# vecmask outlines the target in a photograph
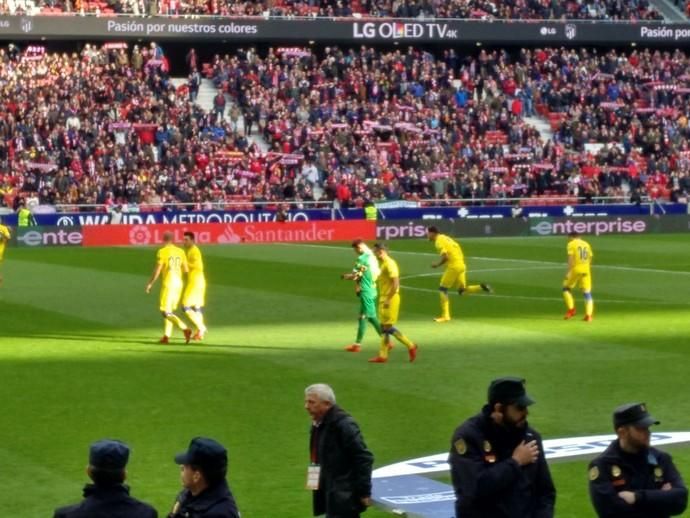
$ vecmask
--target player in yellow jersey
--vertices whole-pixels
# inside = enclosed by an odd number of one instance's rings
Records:
[[[189,231],[184,233],[184,247],[186,254],[189,270],[187,282],[182,299],[182,304],[184,312],[196,328],[193,337],[194,340],[202,340],[207,331],[204,321],[203,310],[205,303],[206,282],[202,254],[195,242],[195,234]]]
[[[412,342],[395,327],[399,316],[400,300],[400,277],[398,264],[388,253],[387,247],[380,242],[374,245],[374,252],[380,264],[380,274],[377,281],[379,297],[378,302],[378,315],[383,333],[379,354],[375,357],[370,359],[369,362],[376,363],[387,363],[389,350],[392,349],[391,340],[391,335],[407,347],[410,362],[415,361],[417,353],[417,345]]]
[[[159,307],[165,321],[164,326],[164,334],[159,343],[168,344],[174,325],[184,332],[185,343],[189,343],[193,333],[178,316],[174,313],[179,304],[183,289],[183,273],[188,273],[189,269],[185,252],[173,244],[173,232],[165,232],[163,236],[164,246],[157,252],[155,268],[146,286],[146,293],[150,293],[152,287],[160,275],[161,281],[160,302]]]
[[[4,254],[6,246],[10,239],[11,235],[9,228],[7,226],[0,224],[0,266],[1,268],[4,258]],[[0,269],[0,286],[3,282],[2,272]]]
[[[568,269],[563,284],[563,295],[567,309],[564,319],[572,319],[576,314],[575,304],[571,289],[578,287],[582,290],[585,301],[585,314],[584,321],[591,322],[593,318],[594,303],[591,292],[592,288],[591,263],[593,258],[593,252],[591,246],[587,242],[580,238],[579,234],[575,232],[568,233],[567,255],[568,257]]]
[[[448,293],[449,289],[457,289],[459,294],[484,292],[491,293],[492,289],[489,284],[467,285],[466,276],[466,267],[462,248],[458,242],[446,235],[440,233],[437,227],[431,225],[427,230],[428,239],[434,243],[436,250],[441,257],[440,261],[432,264],[433,269],[445,265],[446,268],[441,278],[439,289],[440,295],[441,315],[433,320],[440,323],[450,321],[450,307]]]

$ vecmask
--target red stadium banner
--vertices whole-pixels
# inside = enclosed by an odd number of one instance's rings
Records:
[[[346,241],[358,238],[372,240],[376,238],[376,225],[374,221],[359,220],[349,221],[317,221],[277,223],[273,222],[218,224],[173,224],[85,226],[80,229],[83,234],[83,246],[137,246],[158,245],[163,242],[163,234],[167,231],[173,231],[176,243],[183,241],[183,232],[190,231],[196,233],[196,241],[201,244],[225,244]]]

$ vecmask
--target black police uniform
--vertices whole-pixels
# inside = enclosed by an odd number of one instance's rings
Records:
[[[240,518],[237,506],[226,482],[222,481],[214,486],[203,491],[194,497],[189,490],[182,491],[178,496],[173,512],[169,514],[169,518]]]
[[[195,466],[201,470],[210,486],[195,496],[187,488],[178,495],[173,509],[167,518],[240,518],[240,514],[233,496],[225,479],[228,464],[227,451],[224,446],[212,439],[204,437],[196,437],[191,440],[187,451],[174,457],[177,464]],[[222,476],[217,482],[211,482],[210,474],[214,475],[211,479]]]
[[[589,491],[594,508],[600,518],[664,518],[681,514],[687,507],[688,491],[670,456],[666,453],[651,447],[636,453],[630,453],[623,450],[618,440],[614,440],[603,453],[592,461],[589,466]],[[618,408],[614,413],[614,428],[627,425],[647,427],[658,422],[648,414],[644,403],[633,403]],[[635,504],[628,504],[618,494],[623,491],[635,492]],[[661,488],[669,485],[670,489]]]
[[[158,514],[154,508],[147,504],[139,501],[129,495],[129,490],[127,486],[121,485],[106,487],[101,487],[94,485],[87,485],[84,489],[84,500],[78,504],[57,509],[54,514],[54,518],[157,518]]]
[[[54,518],[157,518],[157,511],[148,504],[139,501],[130,496],[128,485],[113,483],[97,483],[86,485],[83,492],[84,500],[78,504],[57,509],[54,514]],[[104,439],[91,444],[89,455],[90,474],[95,482],[99,481],[96,472],[101,470],[119,474],[124,480],[124,470],[129,458],[130,449],[125,443],[116,440]]]
[[[454,433],[449,458],[452,480],[456,495],[455,512],[461,518],[553,518],[556,493],[543,452],[542,439],[536,431],[528,426],[511,430],[497,424],[491,419],[491,407],[487,404],[479,414],[464,422]],[[540,453],[537,462],[521,467],[512,457],[513,451],[523,441],[529,442],[537,440]]]

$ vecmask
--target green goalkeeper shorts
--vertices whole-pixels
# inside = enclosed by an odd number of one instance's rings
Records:
[[[360,314],[368,318],[377,318],[377,303],[376,298],[364,295],[360,295]]]

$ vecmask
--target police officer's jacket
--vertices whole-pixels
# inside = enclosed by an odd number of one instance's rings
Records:
[[[168,518],[240,518],[240,514],[233,496],[225,480],[208,488],[195,496],[188,490],[183,490],[178,496],[172,512],[168,516]]]
[[[529,426],[521,429],[510,429],[496,424],[491,418],[491,409],[487,404],[479,414],[467,420],[457,428],[453,435],[449,457],[452,481],[456,496],[455,515],[464,518],[553,518],[556,493],[544,455],[541,436]],[[523,441],[537,441],[540,453],[537,462],[521,467],[512,457],[513,451]]]
[[[672,462],[671,456],[654,448],[650,448],[637,454],[628,453],[621,449],[619,442],[615,439],[604,452],[589,464],[589,487],[591,499],[598,516],[602,518],[664,518],[682,513],[687,507],[688,491],[680,475]],[[635,503],[630,505],[617,495],[622,491],[630,491],[635,493]],[[670,489],[661,489],[668,484]]]
[[[128,487],[124,485],[109,486],[105,487],[90,484],[84,487],[83,493],[85,498],[81,503],[57,509],[54,514],[54,518],[157,518],[158,514],[154,508],[147,504],[139,501],[130,496]]]

